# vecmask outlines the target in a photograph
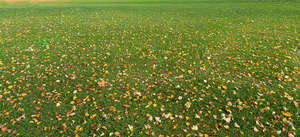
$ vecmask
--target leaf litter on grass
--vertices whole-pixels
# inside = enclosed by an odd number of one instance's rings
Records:
[[[74,136],[180,136],[229,136],[234,135],[241,136],[246,135],[297,136],[299,113],[299,83],[299,66],[295,61],[297,53],[297,37],[293,28],[293,18],[285,18],[286,24],[276,23],[276,18],[272,18],[267,11],[264,20],[256,15],[256,8],[249,9],[253,17],[237,19],[206,15],[200,18],[196,14],[204,12],[197,8],[181,8],[189,11],[182,13],[170,10],[166,13],[156,13],[154,7],[145,6],[151,9],[149,14],[143,8],[135,7],[143,12],[139,13],[126,9],[117,9],[113,6],[107,10],[89,9],[78,7],[74,9],[62,8],[56,10],[46,9],[24,9],[24,16],[18,16],[20,21],[13,22],[9,19],[0,18],[3,22],[3,26],[12,31],[0,35],[4,45],[1,49],[0,73],[1,129],[0,134],[4,136],[23,135],[31,134],[38,136],[42,135],[57,136],[69,135]],[[33,11],[36,16],[43,14],[50,15],[43,18],[31,17]],[[208,10],[212,12],[220,12],[222,8]],[[6,9],[8,14],[16,12]],[[208,21],[206,28],[201,24]],[[233,8],[239,13],[240,8]],[[48,11],[54,12],[52,17]],[[160,10],[166,10],[162,6]],[[227,12],[220,14],[225,16]]]

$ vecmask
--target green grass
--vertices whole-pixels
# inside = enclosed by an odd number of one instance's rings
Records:
[[[300,22],[300,2],[295,0],[161,0],[84,0],[78,1],[39,3],[0,3],[0,136],[76,136],[107,136],[111,135],[132,136],[202,136],[285,136],[300,136],[299,104]],[[224,114],[227,121],[223,119]]]

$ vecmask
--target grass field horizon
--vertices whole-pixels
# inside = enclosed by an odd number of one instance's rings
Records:
[[[296,137],[300,135],[299,97],[300,59],[300,4],[298,0],[115,0],[109,0],[23,1],[0,1],[0,136],[74,136],[78,137],[91,136],[157,136],[161,137],[176,136],[247,136]]]

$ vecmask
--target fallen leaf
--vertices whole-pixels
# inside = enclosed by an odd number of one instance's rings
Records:
[[[240,128],[240,126],[236,123],[234,123],[234,125],[236,128]]]
[[[227,90],[228,88],[228,87],[224,85],[223,84],[222,89]]]
[[[14,87],[11,85],[7,87],[9,88],[7,89],[12,89]]]
[[[293,115],[289,112],[283,112],[282,110],[282,114],[287,117],[291,117]]]
[[[230,117],[227,118],[225,117],[222,119],[228,123],[230,123],[231,119]]]
[[[254,126],[253,129],[255,133],[256,131],[256,133],[260,131]]]
[[[120,133],[116,131],[115,134],[115,136],[120,136]]]
[[[193,125],[191,128],[191,129],[196,131],[197,129],[198,131],[198,126],[197,125]]]
[[[105,87],[106,82],[104,81],[98,81],[97,83],[99,87]]]
[[[7,127],[5,126],[4,125],[1,129],[2,132],[6,132],[7,131]]]
[[[228,125],[224,125],[224,128],[228,130],[229,128],[229,126]]]

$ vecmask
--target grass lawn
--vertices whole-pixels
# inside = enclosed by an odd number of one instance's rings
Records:
[[[205,137],[210,136],[250,137],[259,136],[275,137],[288,136],[300,136],[300,117],[299,112],[300,92],[300,0],[295,0],[71,0],[51,2],[0,2],[0,136],[20,136],[25,137],[52,136],[74,136],[78,137],[91,136],[201,136]]]

